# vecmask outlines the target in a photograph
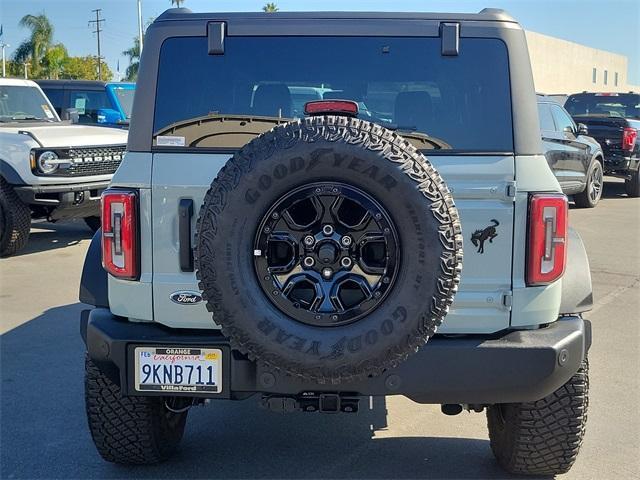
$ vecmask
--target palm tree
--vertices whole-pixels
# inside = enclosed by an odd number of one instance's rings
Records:
[[[134,45],[130,48],[122,52],[123,55],[129,58],[129,65],[126,70],[126,80],[132,81],[136,79],[138,72],[140,56],[140,43],[138,37],[134,37]]]
[[[172,7],[174,5],[176,5],[177,8],[180,8],[182,3],[184,3],[185,0],[171,0]]]
[[[273,13],[278,11],[279,10],[276,4],[274,3],[268,3],[263,6],[262,10],[267,13]]]
[[[27,28],[31,30],[30,38],[17,48],[23,55],[26,49],[30,50],[30,54],[32,62],[32,69],[35,73],[39,68],[44,56],[51,46],[53,38],[53,34],[54,28],[46,15],[44,13],[37,15],[26,14],[20,21],[19,25]]]

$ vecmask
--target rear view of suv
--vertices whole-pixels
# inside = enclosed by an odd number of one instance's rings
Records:
[[[85,390],[89,426],[97,449],[106,460],[121,463],[154,463],[168,458],[179,445],[190,407],[205,401],[241,400],[257,394],[266,408],[281,411],[356,413],[364,396],[403,395],[419,403],[441,404],[444,412],[487,411],[492,450],[503,468],[516,473],[551,474],[566,472],[576,459],[586,424],[590,323],[581,316],[592,304],[588,262],[579,236],[568,227],[567,200],[543,156],[533,83],[524,34],[518,23],[502,11],[484,10],[478,14],[363,13],[198,14],[180,9],[166,11],[147,30],[126,157],[103,198],[103,231],[94,237],[85,261],[80,299],[94,308],[82,313],[81,329],[87,348]]]

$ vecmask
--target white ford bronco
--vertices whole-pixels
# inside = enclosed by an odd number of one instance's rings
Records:
[[[100,227],[100,197],[123,158],[128,134],[120,129],[73,125],[61,121],[54,108],[36,83],[28,80],[1,78],[0,83],[0,257],[15,254],[27,244],[32,218],[54,221],[70,218],[84,218],[88,226],[95,231]]]
[[[167,459],[178,446],[192,405],[260,396],[262,405],[275,411],[356,412],[363,397],[401,395],[423,404],[440,404],[445,414],[487,411],[491,447],[499,463],[510,472],[545,475],[566,472],[575,461],[585,431],[591,328],[582,315],[593,306],[589,266],[580,237],[568,226],[567,202],[542,153],[534,89],[524,33],[518,23],[502,11],[484,10],[478,14],[366,13],[195,14],[181,8],[163,13],[147,30],[126,156],[102,198],[102,232],[96,233],[86,257],[79,299],[93,307],[82,314],[81,331],[87,348],[85,386],[88,421],[95,445],[105,460],[121,463],[152,463]]]

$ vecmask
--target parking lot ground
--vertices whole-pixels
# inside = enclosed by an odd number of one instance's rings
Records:
[[[179,455],[161,466],[127,468],[104,463],[94,450],[86,424],[82,395],[83,345],[79,335],[79,313],[83,306],[76,301],[82,262],[91,234],[81,222],[57,225],[43,224],[33,229],[31,242],[24,254],[0,261],[0,369],[1,384],[0,425],[0,478],[457,478],[511,478],[498,468],[490,452],[484,415],[467,413],[448,418],[440,413],[439,406],[417,404],[398,396],[375,400],[372,408],[357,415],[277,414],[258,409],[257,398],[241,402],[213,402],[209,407],[193,409]],[[576,465],[563,479],[640,479],[640,417],[637,406],[640,392],[640,200],[626,198],[620,181],[607,182],[602,203],[594,210],[571,209],[570,220],[582,236],[590,257],[596,301],[595,309],[587,315],[593,322],[593,344],[590,354],[591,377],[589,415],[586,437]]]

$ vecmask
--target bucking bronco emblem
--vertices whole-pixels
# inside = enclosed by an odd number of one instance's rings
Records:
[[[481,230],[474,231],[471,237],[471,240],[474,246],[478,247],[477,253],[484,253],[484,244],[487,239],[491,244],[493,239],[497,236],[496,228],[500,223],[495,219],[490,220],[493,224]]]

